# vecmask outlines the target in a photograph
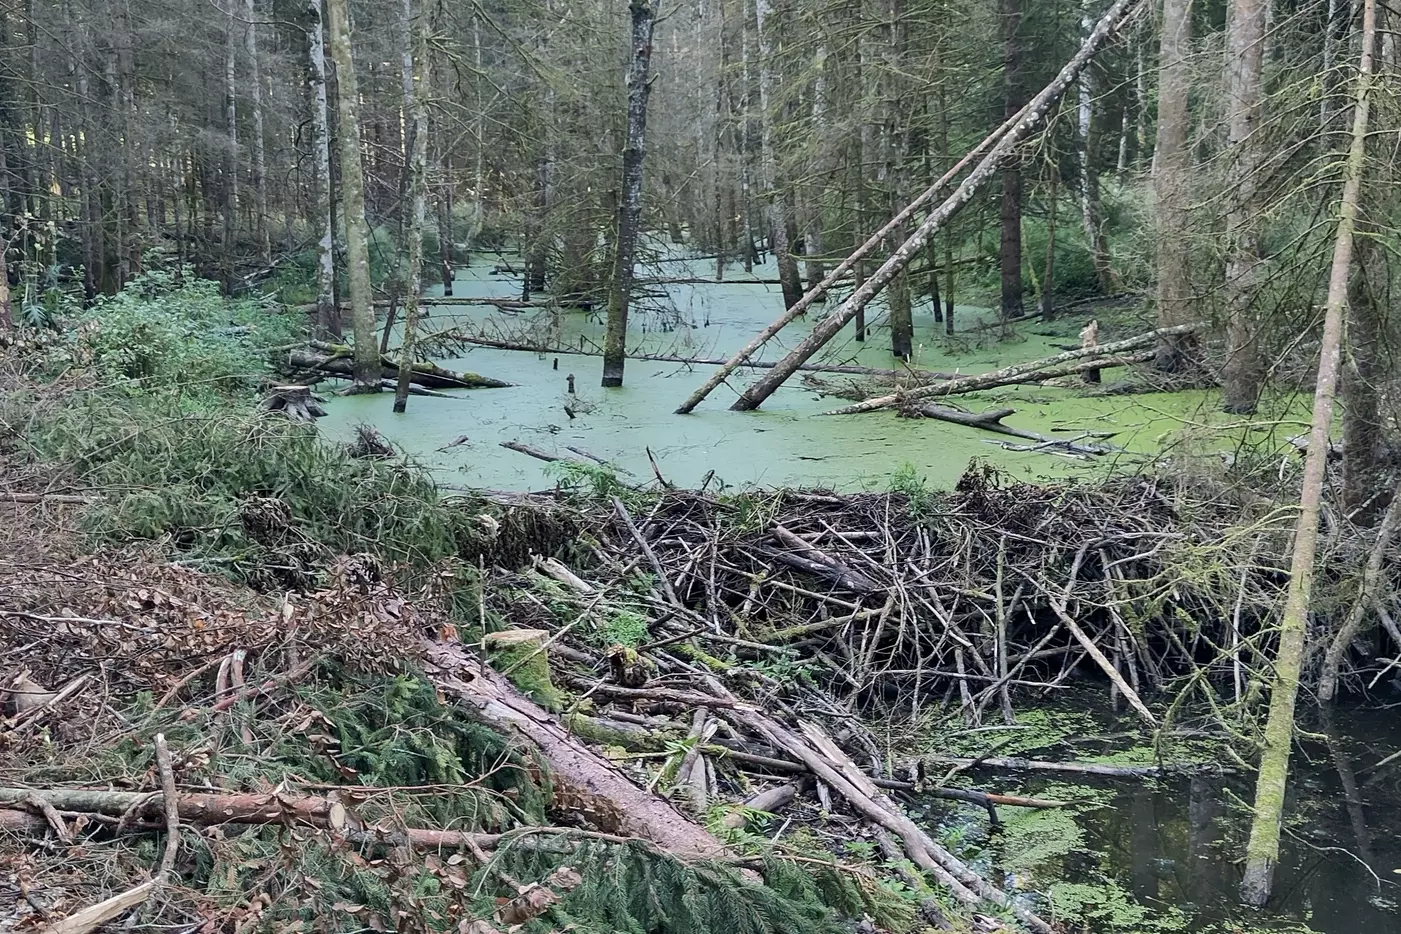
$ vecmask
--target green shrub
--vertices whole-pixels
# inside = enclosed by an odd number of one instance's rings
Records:
[[[300,318],[277,304],[253,299],[224,299],[217,283],[174,271],[156,270],[135,277],[119,294],[103,298],[76,318],[56,354],[55,365],[90,364],[103,382],[141,391],[178,390],[182,395],[207,402],[251,388],[269,371],[269,348],[296,342],[300,334]]]

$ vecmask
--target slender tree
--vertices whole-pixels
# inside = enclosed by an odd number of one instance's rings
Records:
[[[1228,38],[1226,81],[1229,169],[1227,190],[1230,206],[1226,218],[1226,259],[1225,286],[1227,313],[1227,356],[1223,374],[1223,409],[1230,413],[1249,414],[1255,411],[1264,373],[1252,310],[1258,285],[1260,207],[1257,194],[1261,144],[1258,137],[1262,107],[1262,66],[1267,8],[1267,0],[1232,0],[1227,30]]]
[[[1024,314],[1022,271],[1022,181],[1019,157],[1012,153],[1007,158],[1001,172],[1000,228],[1001,312],[1004,319],[1018,318]],[[1003,48],[1003,77],[1005,114],[1009,119],[1020,110],[1024,102],[1024,92],[1022,88],[1022,0],[998,0]]]
[[[1360,64],[1356,89],[1352,131],[1329,277],[1311,426],[1305,463],[1284,614],[1281,620],[1269,709],[1254,798],[1254,814],[1246,850],[1246,862],[1240,896],[1245,903],[1260,906],[1269,900],[1278,856],[1294,728],[1294,715],[1304,654],[1325,477],[1346,314],[1355,228],[1364,173],[1376,36],[1376,0],[1363,0]]]
[[[634,255],[641,230],[642,194],[647,106],[651,86],[649,80],[654,27],[661,0],[630,0],[630,62],[627,75],[627,111],[626,144],[623,153],[621,195],[619,200],[617,230],[604,352],[602,387],[619,387],[623,385],[628,317],[634,273]]]
[[[310,142],[312,154],[312,184],[314,209],[309,218],[309,225],[316,234],[316,319],[318,332],[339,339],[342,334],[342,324],[335,292],[334,242],[328,101],[322,11],[322,0],[308,0],[307,8],[310,15],[307,27],[311,121],[310,126]]]
[[[430,87],[426,34],[428,29],[426,11],[421,9],[414,15],[412,0],[402,0],[405,56],[409,58],[410,81],[405,90],[405,106],[411,120],[408,194],[410,201],[409,222],[407,226],[408,265],[404,325],[393,411],[402,414],[406,409],[420,315],[419,294],[422,288],[424,253],[423,245],[427,195],[427,171],[428,119],[426,98]]]
[[[1160,329],[1188,323],[1194,315],[1190,271],[1191,256],[1189,222],[1191,164],[1187,141],[1189,124],[1188,101],[1192,77],[1188,60],[1192,34],[1192,0],[1163,0],[1159,70],[1157,141],[1153,172],[1153,188],[1156,217],[1157,317]],[[1194,355],[1194,346],[1189,335],[1162,337],[1157,351],[1156,366],[1166,372],[1181,372]]]
[[[365,179],[361,151],[358,84],[352,50],[348,0],[326,0],[331,54],[336,67],[342,216],[346,238],[346,268],[354,341],[354,389],[359,392],[378,392],[381,385],[381,366],[376,337],[369,263],[369,229],[365,211]]]

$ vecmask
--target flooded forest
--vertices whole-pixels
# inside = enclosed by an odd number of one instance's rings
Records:
[[[1401,215],[1401,12],[1371,0],[0,0],[0,933],[537,934],[973,934],[1401,934],[1401,415],[1392,286]]]

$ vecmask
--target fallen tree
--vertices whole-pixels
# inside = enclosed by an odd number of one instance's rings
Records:
[[[528,340],[518,340],[467,333],[459,329],[452,329],[424,337],[422,341],[439,341],[451,345],[455,343],[542,354],[589,356],[602,356],[602,350],[548,345]],[[840,364],[822,364],[806,363],[798,369],[812,372],[883,377],[910,377],[922,380],[956,379],[958,375],[909,367],[897,369]],[[698,365],[719,365],[727,363],[722,359],[673,354],[632,351],[626,355],[628,359]],[[756,369],[767,369],[776,366],[775,362],[747,360],[738,365]]]
[[[1201,328],[1197,323],[1157,330],[1118,341],[1091,347],[1076,348],[1047,358],[1012,365],[988,373],[962,377],[943,383],[920,386],[874,398],[823,413],[829,415],[854,414],[892,406],[915,399],[959,394],[1003,386],[1036,381],[1098,369],[1147,362],[1153,355],[1135,349],[1156,343],[1163,336],[1190,333]]]
[[[932,405],[926,405],[916,410],[920,417],[933,419],[1033,441],[1040,449],[1055,448],[1082,457],[1097,456],[1109,453],[1115,449],[1105,445],[1082,443],[1082,438],[1068,439],[1057,439],[1028,430],[1002,424],[1001,420],[1013,414],[1015,410],[1008,407],[973,413]]]
[[[511,383],[473,373],[447,370],[434,363],[425,361],[412,364],[411,383],[430,389],[510,388]],[[353,368],[350,348],[337,345],[326,345],[328,352],[320,353],[307,350],[292,350],[283,361],[284,368],[294,372],[314,372],[349,378]],[[397,380],[399,372],[398,362],[387,356],[381,355],[381,378],[385,380]]]

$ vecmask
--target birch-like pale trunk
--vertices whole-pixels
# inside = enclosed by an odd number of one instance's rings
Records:
[[[427,13],[421,7],[415,22],[412,0],[403,0],[403,12],[406,25],[404,54],[410,78],[406,86],[406,106],[410,119],[410,140],[408,191],[410,210],[406,235],[408,250],[407,284],[404,299],[404,322],[393,413],[405,412],[409,392],[417,333],[420,321],[420,297],[424,256],[423,241],[427,194],[427,139],[428,135],[427,98],[430,86],[427,52]]]
[[[1275,661],[1275,671],[1254,800],[1254,815],[1246,851],[1246,865],[1241,887],[1242,902],[1262,907],[1269,899],[1278,856],[1294,728],[1294,716],[1304,655],[1319,526],[1340,362],[1355,230],[1364,171],[1376,32],[1376,1],[1363,0],[1361,49],[1351,136],[1329,279],[1310,434],[1306,455],[1287,595]]]
[[[363,393],[379,392],[381,384],[381,365],[376,338],[368,253],[369,232],[365,209],[365,183],[360,141],[359,94],[352,49],[348,0],[326,0],[331,55],[336,67],[341,189],[341,215],[346,233],[347,279],[351,311],[354,353],[353,366],[353,391]]]
[[[313,183],[314,215],[311,219],[313,229],[317,230],[316,295],[316,320],[318,330],[338,340],[342,337],[343,327],[335,295],[334,241],[327,78],[323,26],[322,0],[307,0],[310,22],[307,30],[311,100],[311,144],[314,173]]]
[[[634,273],[634,255],[641,231],[642,195],[647,107],[650,90],[649,74],[652,52],[654,27],[661,0],[631,0],[629,7],[631,22],[631,51],[626,83],[628,102],[627,127],[622,169],[622,196],[619,200],[617,234],[606,331],[601,385],[606,388],[622,387],[626,355],[627,324]]]

